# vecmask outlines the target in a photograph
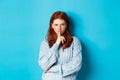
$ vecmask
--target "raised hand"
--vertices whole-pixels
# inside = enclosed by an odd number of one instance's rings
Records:
[[[60,45],[60,43],[64,44],[65,42],[66,41],[64,36],[61,36],[61,32],[59,31],[57,35],[57,37],[56,44]]]

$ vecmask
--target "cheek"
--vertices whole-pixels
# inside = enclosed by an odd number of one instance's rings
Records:
[[[65,26],[61,28],[62,33],[63,32],[67,29],[66,28]]]
[[[55,31],[58,29],[56,27],[52,25],[52,29]]]
[[[54,28],[54,29],[57,33],[59,30],[58,28]]]
[[[53,29],[57,34],[59,30],[59,29],[54,27]]]

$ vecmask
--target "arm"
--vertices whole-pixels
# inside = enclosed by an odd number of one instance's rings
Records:
[[[74,45],[73,52],[73,56],[72,60],[65,64],[61,64],[63,65],[59,64],[55,65],[51,67],[50,72],[56,72],[62,74],[63,77],[65,77],[65,76],[73,74],[79,71],[82,65],[82,60],[81,47],[80,41],[77,39],[76,38]]]
[[[45,72],[55,63],[56,63],[56,59],[57,60],[56,58],[58,57],[58,49],[59,45],[55,44],[50,48],[49,49],[48,43],[44,40],[43,42],[42,40],[40,47],[39,56],[38,63]]]

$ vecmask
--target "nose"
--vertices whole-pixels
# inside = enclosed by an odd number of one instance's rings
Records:
[[[58,28],[59,31],[61,31],[61,25],[59,25]]]

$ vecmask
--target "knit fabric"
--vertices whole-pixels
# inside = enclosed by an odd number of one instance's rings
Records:
[[[43,72],[42,76],[42,80],[77,80],[76,78],[80,69],[81,69],[82,63],[82,50],[81,43],[77,37],[73,36],[73,41],[70,46],[71,47],[69,47],[63,50],[65,51],[63,53],[62,47],[61,47],[55,43],[54,45],[53,43],[53,45],[50,49],[47,41],[45,38],[41,43],[40,46],[39,56],[38,63],[41,68],[42,68]],[[48,70],[49,68],[49,72],[45,72]]]

